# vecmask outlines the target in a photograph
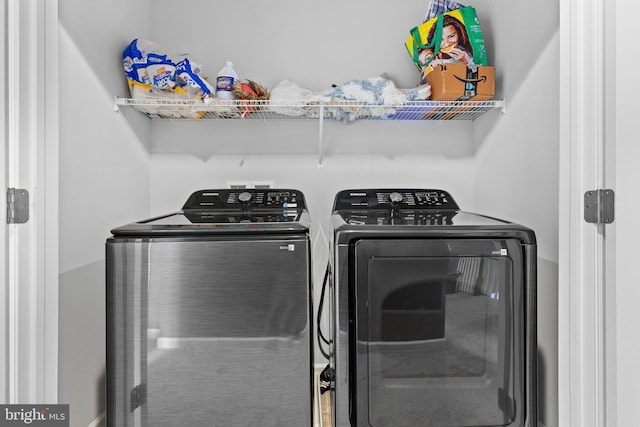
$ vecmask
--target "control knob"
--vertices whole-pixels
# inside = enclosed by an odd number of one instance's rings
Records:
[[[252,197],[252,194],[248,192],[243,192],[239,194],[238,199],[241,203],[246,204],[251,201]]]
[[[390,200],[393,205],[396,205],[402,202],[403,198],[402,194],[398,192],[392,192],[390,195]]]

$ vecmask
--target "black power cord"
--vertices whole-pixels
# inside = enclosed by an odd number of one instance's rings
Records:
[[[323,311],[324,302],[326,290],[327,285],[330,279],[330,273],[331,271],[330,264],[328,262],[324,277],[318,311],[317,314],[317,329],[316,327],[318,344],[321,352],[325,358],[330,359],[331,356],[330,351],[326,351],[324,347],[327,344],[331,350],[332,341],[327,339],[323,334],[321,326],[321,322]]]

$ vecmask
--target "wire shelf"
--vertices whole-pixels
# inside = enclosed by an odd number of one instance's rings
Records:
[[[359,120],[426,120],[437,121],[460,120],[473,120],[490,110],[500,108],[504,111],[504,100],[472,101],[412,101],[399,105],[376,105],[356,101],[334,100],[309,102],[276,100],[224,100],[215,98],[206,103],[199,100],[152,98],[144,99],[115,97],[115,108],[117,112],[120,106],[130,106],[153,119],[204,120],[308,120],[323,119],[347,122]]]

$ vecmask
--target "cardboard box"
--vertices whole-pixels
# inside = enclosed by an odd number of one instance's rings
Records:
[[[470,100],[479,101],[492,99],[495,93],[495,71],[494,67],[486,66],[468,66],[464,64],[451,63],[438,66],[426,76],[427,80],[431,87],[431,100],[441,101],[464,100]]]

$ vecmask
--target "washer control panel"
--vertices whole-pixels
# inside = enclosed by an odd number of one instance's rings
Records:
[[[338,193],[335,198],[333,210],[338,211],[354,210],[409,209],[456,210],[460,209],[449,193],[443,190],[433,189],[361,189],[359,190],[345,190]]]
[[[306,209],[305,199],[303,195],[300,191],[292,189],[219,189],[215,190],[202,190],[194,192],[185,203],[183,207],[183,211],[198,210],[253,210],[276,209],[280,210],[287,209]]]

